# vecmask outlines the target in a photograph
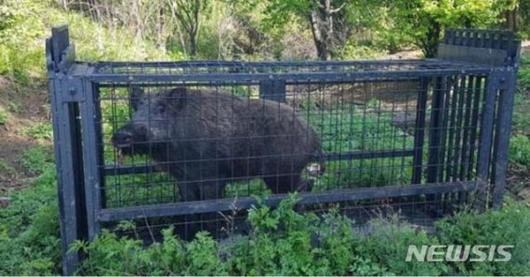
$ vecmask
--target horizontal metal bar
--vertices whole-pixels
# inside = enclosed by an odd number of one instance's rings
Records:
[[[362,159],[367,159],[386,158],[399,157],[412,156],[415,150],[411,149],[409,150],[391,150],[369,151],[357,151],[347,152],[327,153],[324,155],[325,159],[330,161],[335,160],[339,160]]]
[[[220,87],[224,86],[228,87],[232,87],[235,85],[254,85],[258,86],[261,81],[236,82],[227,82],[223,81],[222,83],[208,82],[203,82],[186,81],[182,82],[176,83],[174,85],[193,87],[193,86],[216,87]],[[157,82],[152,82],[144,83],[141,81],[133,81],[135,82],[123,83],[98,83],[98,88],[114,88],[135,86],[136,85],[144,87],[167,87],[172,85],[171,83]],[[405,77],[400,77],[380,79],[375,80],[373,79],[360,79],[355,81],[356,84],[365,83],[385,83],[408,82],[419,81],[420,78],[413,76],[409,76]],[[308,84],[307,80],[298,80],[288,81],[288,80],[284,82],[287,85],[303,85]],[[330,82],[319,82],[319,83],[331,85],[350,84],[353,82],[349,81],[332,81]],[[315,81],[312,81],[308,83],[315,83]]]
[[[240,198],[230,198],[210,200],[173,203],[119,208],[104,209],[99,212],[97,218],[99,222],[104,222],[144,218],[196,214],[224,211],[243,210],[248,209],[257,204],[257,200],[252,197],[244,197]],[[393,186],[347,189],[337,190],[325,192],[311,193],[299,193],[300,200],[297,204],[318,204],[386,198],[391,197],[399,197],[426,194],[431,194],[450,193],[464,191],[470,191],[476,189],[476,182],[471,182],[459,182],[428,184],[423,185]],[[272,207],[276,206],[284,199],[289,196],[284,194],[267,197],[264,201],[265,204]]]
[[[316,60],[312,61],[263,61],[259,62],[210,60],[180,61],[165,61],[143,62],[110,61],[106,62],[99,62],[94,65],[99,69],[106,67],[143,67],[176,68],[198,67],[202,66],[207,67],[269,67],[296,67],[319,66],[341,66],[364,65],[383,65],[387,64],[391,65],[410,64],[433,64],[437,63],[447,64],[449,63],[435,59],[383,59],[381,60],[360,60],[338,61],[320,61]]]
[[[324,159],[328,161],[339,160],[368,159],[387,158],[412,156],[415,150],[411,149],[409,150],[391,150],[369,151],[355,151],[345,152],[325,153]],[[156,172],[161,171],[152,165],[132,166],[121,166],[105,165],[104,172],[105,176],[111,176],[133,174],[139,174]]]
[[[470,74],[483,75],[488,74],[492,68],[479,68],[477,69],[445,69],[398,71],[371,71],[339,72],[317,72],[295,73],[205,73],[183,74],[133,74],[129,75],[125,74],[96,74],[88,75],[87,79],[100,85],[107,83],[122,84],[139,83],[154,83],[163,82],[167,83],[176,82],[180,83],[191,82],[195,82],[209,84],[225,84],[229,85],[248,84],[256,84],[260,81],[274,79],[283,80],[288,84],[309,84],[316,83],[321,84],[347,82],[357,82],[365,80],[395,79],[411,77],[429,77]]]

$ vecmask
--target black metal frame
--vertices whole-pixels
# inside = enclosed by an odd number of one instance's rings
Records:
[[[96,63],[76,62],[74,45],[69,41],[67,26],[52,28],[52,36],[46,42],[46,51],[50,97],[52,106],[55,149],[58,179],[61,231],[63,246],[63,272],[68,275],[73,273],[80,258],[77,253],[66,251],[73,240],[90,240],[100,232],[101,223],[126,219],[195,214],[248,208],[257,201],[251,197],[233,198],[120,208],[105,208],[104,203],[105,194],[101,193],[105,174],[124,174],[155,171],[149,167],[101,168],[102,158],[98,148],[102,139],[101,130],[96,123],[101,116],[95,93],[98,88],[113,85],[129,86],[136,83],[195,84],[248,84],[259,85],[260,98],[284,102],[286,84],[329,84],[368,80],[414,80],[419,82],[414,149],[399,151],[327,153],[328,160],[392,157],[412,157],[414,167],[411,185],[361,188],[315,193],[301,193],[301,204],[331,203],[345,201],[427,195],[431,198],[438,198],[444,195],[460,195],[460,202],[465,201],[465,192],[478,192],[480,209],[501,207],[506,178],[507,155],[519,46],[512,33],[500,31],[464,30],[448,30],[440,46],[438,58],[421,60],[268,62],[195,61],[185,62],[102,62]],[[441,149],[441,140],[478,140],[477,178],[462,182],[453,176],[459,169],[442,169],[439,162],[446,150]],[[436,80],[434,86],[448,86],[448,76],[463,80],[461,89],[470,93],[452,102],[461,113],[444,114],[444,103],[448,101],[449,93],[435,93],[431,107],[432,111],[429,123],[429,166],[425,177],[422,170],[428,87],[431,80]],[[481,121],[474,132],[454,135],[441,132],[446,124],[466,124]],[[485,82],[485,99],[478,101],[470,92]],[[264,200],[271,206],[277,205],[286,195],[274,195]],[[463,107],[472,104],[481,109],[480,114],[473,114]],[[465,149],[457,159],[473,159]],[[464,163],[459,164],[463,167],[459,174],[465,175],[472,169],[464,170]],[[447,155],[460,155],[447,148]]]

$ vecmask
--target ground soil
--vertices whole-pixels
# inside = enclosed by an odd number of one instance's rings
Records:
[[[11,190],[27,186],[33,176],[26,174],[20,164],[20,158],[22,153],[29,148],[40,143],[50,144],[47,142],[38,142],[25,134],[24,130],[30,126],[43,122],[49,122],[49,108],[47,92],[42,85],[36,87],[26,86],[22,89],[18,87],[8,78],[0,76],[0,109],[8,112],[8,117],[7,121],[4,125],[0,125],[0,161],[4,166],[0,167],[0,196],[7,195]]]

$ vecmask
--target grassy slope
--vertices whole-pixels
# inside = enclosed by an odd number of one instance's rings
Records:
[[[23,171],[18,158],[24,149],[42,144],[49,145],[51,137],[51,128],[45,76],[44,41],[50,34],[50,27],[61,24],[69,24],[71,40],[75,41],[78,60],[164,60],[169,58],[164,51],[157,48],[150,42],[137,39],[134,35],[119,28],[109,29],[75,12],[67,13],[57,7],[54,1],[7,0],[0,3],[0,136],[4,138],[0,143],[0,196],[9,193],[12,189],[26,186],[33,175]]]

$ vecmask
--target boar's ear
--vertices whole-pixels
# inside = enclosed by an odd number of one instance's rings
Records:
[[[144,89],[138,86],[132,86],[130,89],[130,104],[133,109],[133,110],[137,110],[138,107],[144,95]]]
[[[186,103],[188,95],[187,96],[188,93],[185,87],[177,87],[173,89],[168,93],[168,102],[172,102],[175,107],[180,108],[184,107]]]

